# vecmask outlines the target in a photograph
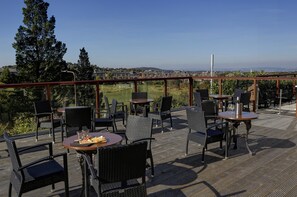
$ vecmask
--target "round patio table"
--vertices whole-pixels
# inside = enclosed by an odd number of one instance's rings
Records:
[[[104,147],[109,146],[120,143],[122,141],[122,137],[119,135],[114,133],[104,132],[91,132],[87,135],[94,137],[104,136],[106,138],[107,142],[105,143],[96,143],[88,145],[80,145],[75,143],[75,142],[78,138],[77,135],[72,136],[64,139],[63,144],[64,147],[68,149],[73,149],[79,152],[97,151],[97,147]]]
[[[215,100],[215,101],[218,105],[221,110],[222,108],[222,111],[226,111],[227,109],[226,110],[226,105],[224,105],[224,101],[229,100],[229,99],[231,96],[232,95],[217,94],[213,94],[209,95],[209,97]]]
[[[226,112],[222,112],[218,113],[218,117],[224,119],[232,124],[233,130],[233,140],[235,144],[233,149],[237,149],[237,129],[241,122],[244,122],[246,126],[246,130],[245,141],[246,147],[249,153],[249,154],[254,155],[255,153],[250,150],[248,143],[248,139],[249,131],[251,128],[251,120],[259,118],[258,117],[258,115],[256,113],[252,112],[242,112],[242,114],[241,115],[237,115],[236,116],[235,111],[224,111]]]
[[[142,106],[144,106],[144,113],[143,112],[144,116],[147,116],[148,110],[149,112],[149,107],[147,107],[144,105],[149,105],[152,101],[153,103],[153,99],[147,98],[148,99],[143,98],[139,98],[141,99],[131,99],[130,102],[133,106],[134,104],[134,109],[137,109],[137,105]],[[137,116],[137,112],[135,112],[136,114]]]
[[[105,147],[110,146],[121,143],[122,139],[120,135],[112,133],[106,132],[92,132],[87,135],[89,136],[95,137],[104,136],[108,142],[104,143],[96,143],[81,145],[77,142],[78,137],[77,135],[71,136],[67,138],[64,138],[63,145],[65,148],[70,149],[76,150],[79,155],[84,154],[88,156],[92,159],[92,154],[96,153],[97,148],[100,147]],[[81,167],[82,177],[82,187],[81,196],[83,193],[85,197],[89,196],[89,174],[86,167],[83,165],[85,165],[84,160],[82,156],[79,156],[78,159],[79,162]]]

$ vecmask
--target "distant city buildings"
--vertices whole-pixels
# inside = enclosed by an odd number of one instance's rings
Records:
[[[94,67],[94,76],[96,80],[128,79],[143,78],[154,78],[175,77],[200,76],[210,76],[210,72],[208,71],[192,71],[170,70],[165,70],[154,68],[149,67],[135,68],[103,68],[95,66]],[[10,74],[13,75],[17,75],[17,73],[16,66],[6,66],[4,67],[0,67],[0,74],[1,74],[4,68],[9,68]],[[70,70],[74,67],[72,63],[67,66]]]

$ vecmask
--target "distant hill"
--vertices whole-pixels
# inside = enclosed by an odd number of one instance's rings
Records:
[[[153,67],[136,67],[132,69],[143,70],[147,70],[160,71],[164,69],[161,69]]]

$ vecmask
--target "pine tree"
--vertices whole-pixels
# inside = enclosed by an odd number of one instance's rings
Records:
[[[19,27],[15,37],[15,42],[12,44],[16,51],[16,59],[17,69],[23,81],[33,82],[50,81],[56,81],[60,79],[60,72],[65,69],[66,65],[63,57],[67,50],[65,44],[56,40],[54,33],[55,25],[55,17],[51,16],[48,20],[47,11],[49,4],[41,0],[25,0],[26,7],[23,10],[24,19],[23,20],[24,26]]]
[[[89,59],[88,54],[85,49],[84,46],[81,50],[80,48],[80,53],[77,67],[78,75],[78,80],[93,80],[94,78],[93,74],[94,72],[94,68],[95,67],[91,66]]]
[[[84,47],[81,50],[80,48],[80,53],[78,62],[76,70],[77,70],[77,76],[78,80],[94,80],[94,75],[93,77],[94,70],[94,66],[91,65],[89,59],[88,53],[86,51]],[[82,86],[78,86],[78,99],[81,105],[90,105],[95,104],[91,102],[95,99],[91,99],[95,97],[95,92],[94,87],[93,87],[90,85],[80,85]]]

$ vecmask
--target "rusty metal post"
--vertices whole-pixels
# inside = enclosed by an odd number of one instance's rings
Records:
[[[137,81],[138,80],[134,80],[134,92],[138,92]]]
[[[253,108],[253,112],[257,111],[256,110],[257,98],[258,100],[257,95],[257,90],[258,92],[257,84],[257,80],[256,79],[252,80],[254,81],[253,84],[254,93]]]
[[[51,87],[48,85],[46,85],[45,89],[46,87],[46,99],[50,101],[51,101]]]
[[[189,106],[192,106],[193,104],[193,78],[189,78]]]
[[[97,113],[96,112],[96,117],[99,118],[100,110],[100,94],[99,83],[97,83],[96,86],[96,109],[95,109]]]
[[[297,117],[297,89],[296,80],[294,80],[293,79],[294,90],[295,100],[296,105],[295,114],[296,119]],[[294,78],[296,79],[296,75],[294,75]]]
[[[168,84],[167,85],[167,80],[165,78],[164,83],[164,92],[165,96],[168,96],[167,86]]]

